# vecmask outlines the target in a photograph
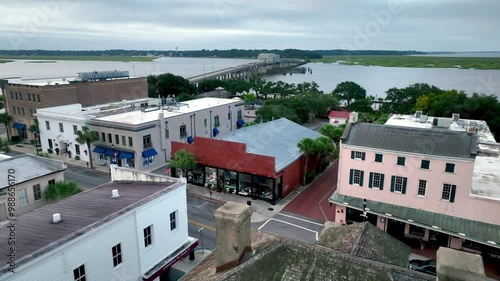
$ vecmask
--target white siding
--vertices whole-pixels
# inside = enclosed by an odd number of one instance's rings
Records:
[[[149,203],[137,211],[137,233],[139,249],[139,256],[141,263],[141,272],[144,273],[188,241],[187,201],[185,185],[172,192]],[[153,245],[147,248],[144,247],[144,240],[143,229],[150,225],[153,225]],[[170,221],[169,214],[177,210],[177,229],[173,231],[170,230]]]

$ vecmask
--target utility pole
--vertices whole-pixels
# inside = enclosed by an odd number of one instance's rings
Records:
[[[203,236],[204,228],[199,227],[201,228],[198,229],[198,233],[200,234],[201,245],[201,249],[202,249],[201,253],[204,254]]]

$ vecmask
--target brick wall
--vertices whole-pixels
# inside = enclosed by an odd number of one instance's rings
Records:
[[[218,140],[200,137],[197,137],[195,143],[191,144],[172,142],[172,153],[171,157],[173,157],[178,150],[185,149],[194,155],[198,163],[208,166],[220,168],[274,178],[276,177],[275,170],[275,159],[272,157],[247,153],[245,144],[227,141]]]
[[[283,177],[282,199],[286,196],[297,187],[301,185],[303,177],[304,169],[304,164],[303,156],[288,166],[282,171]]]

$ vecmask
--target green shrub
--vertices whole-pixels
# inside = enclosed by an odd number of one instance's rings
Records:
[[[40,152],[39,151],[38,156],[46,158],[50,158],[49,154],[45,152]]]
[[[76,183],[70,182],[58,182],[54,184],[50,184],[44,192],[44,194],[45,200],[50,201],[60,200],[79,193],[83,191],[83,189],[78,187]]]
[[[20,137],[18,136],[11,136],[11,141],[16,143],[20,141]]]

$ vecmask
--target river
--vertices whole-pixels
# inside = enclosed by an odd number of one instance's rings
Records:
[[[316,63],[309,63],[304,66],[312,68],[312,74],[274,75],[265,77],[270,81],[276,81],[281,80],[288,83],[310,82],[315,81],[324,92],[331,92],[338,83],[345,81],[354,81],[366,89],[368,94],[379,97],[385,97],[385,91],[392,87],[405,87],[414,83],[428,83],[444,89],[452,89],[463,90],[468,93],[477,92],[487,94],[493,94],[500,97],[500,70],[479,70],[432,68],[408,68],[348,65]],[[98,61],[60,61],[49,63],[32,63],[25,61],[17,61],[0,64],[0,78],[19,77],[26,79],[65,77],[77,76],[78,72],[113,70],[128,70],[131,76],[139,77],[170,72],[187,78],[192,76],[247,63],[253,60],[206,58],[161,58],[151,62],[120,62]]]

